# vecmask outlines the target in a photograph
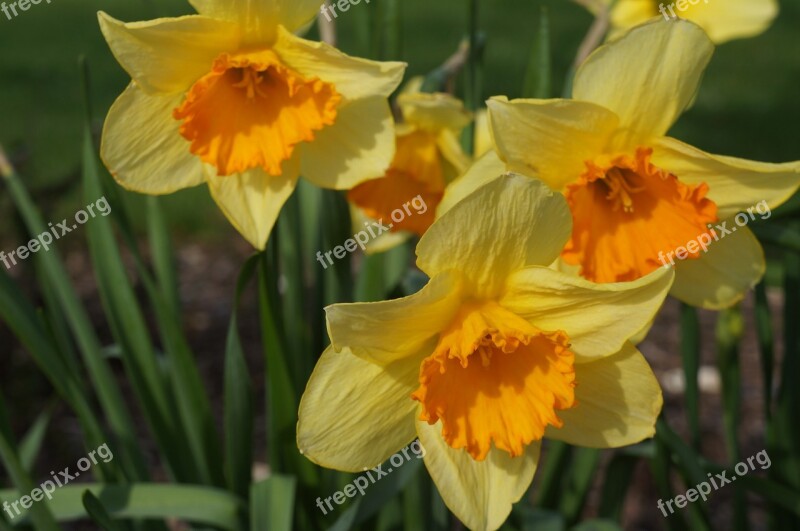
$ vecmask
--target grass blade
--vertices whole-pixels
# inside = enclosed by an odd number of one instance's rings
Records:
[[[524,98],[537,98],[542,99],[549,98],[552,90],[550,32],[549,17],[547,7],[543,6],[540,9],[539,17],[525,78],[522,96]]]
[[[228,531],[241,531],[239,517],[244,508],[241,500],[232,494],[218,489],[196,486],[142,483],[129,485],[111,485],[93,484],[67,485],[56,490],[51,500],[37,504],[48,509],[57,521],[64,523],[84,519],[88,516],[83,504],[83,496],[87,490],[99,500],[109,517],[119,520],[135,519],[148,520],[177,519],[213,527]],[[16,490],[0,490],[0,502],[16,500],[19,495]]]
[[[600,457],[600,451],[592,448],[577,448],[574,453],[572,465],[559,502],[559,511],[570,524],[575,524],[579,519],[588,495]]]
[[[772,414],[774,351],[774,340],[771,311],[767,297],[766,285],[763,281],[755,287],[755,319],[762,371],[765,418],[769,420]]]
[[[94,388],[97,393],[101,406],[122,449],[120,461],[128,477],[132,479],[140,479],[148,477],[133,428],[134,424],[117,388],[113,374],[104,356],[102,347],[95,333],[88,315],[73,287],[55,248],[35,255],[40,262],[42,269],[52,283],[59,303],[75,337]],[[49,229],[38,212],[18,175],[8,166],[3,165],[8,171],[3,172],[2,177],[17,208],[30,234],[35,235],[48,233]],[[0,158],[5,158],[1,149]]]
[[[699,387],[700,351],[701,347],[700,338],[700,325],[697,310],[693,307],[681,302],[680,320],[681,324],[681,352],[686,386],[685,395],[686,410],[691,439],[691,446],[699,451],[701,446],[700,439],[699,403],[700,394]]]
[[[269,478],[253,485],[250,498],[259,502],[251,504],[251,530],[260,529],[274,531],[293,531],[293,516],[295,503],[296,479],[290,476],[274,475]]]
[[[740,461],[741,454],[737,436],[740,419],[741,374],[741,368],[739,360],[739,346],[744,330],[744,324],[740,307],[736,306],[719,313],[716,332],[717,338],[717,345],[718,363],[722,381],[723,418],[725,429],[725,437],[730,463],[736,463]],[[746,500],[743,489],[740,485],[735,485],[734,524],[735,529],[743,530],[747,528]]]
[[[225,435],[226,469],[229,489],[246,500],[250,493],[253,450],[252,442],[253,436],[253,394],[250,373],[244,355],[238,330],[238,306],[242,293],[252,279],[260,260],[257,254],[246,262],[239,276],[227,338],[225,365],[224,413]]]
[[[19,448],[19,456],[20,462],[24,469],[30,471],[35,464],[36,460],[40,453],[42,446],[52,415],[52,407],[49,407],[37,416],[37,418],[20,443]]]
[[[103,506],[99,499],[88,490],[86,490],[82,497],[82,502],[85,509],[92,521],[105,531],[122,531],[122,527],[115,524]]]
[[[7,412],[4,397],[0,393],[0,458],[8,474],[20,493],[31,493],[34,488],[33,482],[20,461],[8,422]],[[30,509],[30,518],[38,530],[49,531],[58,529],[56,522],[46,506],[40,503],[33,503]],[[16,502],[22,495],[9,500],[10,504]]]

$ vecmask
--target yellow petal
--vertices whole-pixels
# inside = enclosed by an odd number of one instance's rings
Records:
[[[320,12],[321,4],[320,0],[190,0],[190,2],[200,14],[219,19],[233,22],[239,25],[247,44],[254,46],[267,46],[273,44],[280,24],[291,32],[300,29],[313,20],[316,14]]]
[[[499,300],[502,306],[525,319],[539,329],[548,331],[563,330],[569,337],[576,364],[591,362],[619,352],[630,338],[642,330],[655,315],[669,292],[674,276],[672,268],[662,268],[633,282],[595,284],[582,278],[544,267],[532,267],[518,271],[509,278],[505,295]]]
[[[476,112],[475,119],[474,148],[474,155],[476,158],[481,156],[494,149],[494,146],[490,130],[489,116],[488,109],[482,109]]]
[[[239,174],[228,176],[211,176],[207,179],[212,197],[234,227],[258,250],[263,250],[273,227],[283,205],[295,188],[299,172],[296,157],[283,163],[283,175],[273,176],[258,168]]]
[[[400,107],[403,116],[406,122],[426,130],[437,131],[444,129],[451,129],[458,133],[471,122],[472,116],[464,107],[463,102],[448,94],[438,93],[404,93],[397,98],[397,102]]]
[[[653,0],[618,0],[615,2],[605,2],[612,5],[610,16],[612,26],[615,30],[626,29],[639,25],[658,15],[656,4]],[[620,31],[614,31],[612,35],[614,37],[621,35]]]
[[[670,294],[691,305],[715,310],[729,307],[741,300],[749,289],[755,286],[763,277],[766,267],[763,250],[759,242],[747,227],[739,226],[729,218],[726,227],[731,233],[723,236],[724,230],[714,229],[721,239],[710,244],[706,253],[700,255],[699,259],[678,262],[676,268],[676,278]]]
[[[348,103],[339,108],[335,123],[317,132],[313,141],[298,145],[302,163],[302,176],[320,187],[342,190],[351,188],[365,181],[384,175],[395,155],[395,140],[392,115],[387,99],[377,96]]]
[[[267,31],[272,26],[280,24],[290,31],[294,31],[308,24],[320,11],[321,3],[317,0],[188,0],[199,13],[212,17],[239,22],[248,21],[248,27],[253,31]]]
[[[437,139],[437,145],[442,155],[447,163],[444,168],[445,178],[445,182],[449,183],[465,173],[471,164],[471,157],[463,151],[459,138],[453,130],[447,129],[440,132]]]
[[[704,71],[713,53],[714,47],[701,27],[683,20],[666,21],[662,18],[646,23],[631,30],[619,39],[598,48],[577,71],[573,88],[573,98],[602,105],[620,117],[622,131],[616,141],[615,149],[624,149],[646,144],[650,137],[664,135],[679,116],[691,103],[697,90]]]
[[[349,348],[354,354],[376,363],[384,365],[417,352],[439,334],[452,320],[461,302],[457,280],[447,273],[435,277],[417,293],[400,299],[370,303],[336,304],[326,308],[329,335],[335,349]],[[432,352],[434,345],[430,346],[428,353]]]
[[[506,167],[493,150],[482,156],[470,166],[466,173],[447,186],[444,196],[437,209],[437,219],[442,216],[451,209],[459,202],[483,186],[501,177],[506,171]]]
[[[347,100],[354,100],[378,96],[389,97],[402,80],[406,64],[401,62],[381,62],[351,57],[324,43],[302,39],[281,28],[274,50],[287,65],[306,77],[317,77],[328,83],[333,83],[338,91]]]
[[[576,407],[558,412],[564,426],[560,428],[549,427],[545,436],[575,445],[596,448],[611,448],[634,444],[655,434],[655,423],[663,405],[663,400],[660,386],[647,362],[640,352],[630,344],[626,344],[619,353],[593,362],[576,365]]]
[[[764,32],[770,25],[778,13],[778,3],[774,0],[728,0],[724,2],[715,2],[711,0],[696,1],[697,5],[687,2],[683,5],[689,4],[686,11],[680,11],[676,5],[673,9],[678,16],[685,18],[700,25],[714,42],[722,43],[732,39],[750,37]]]
[[[539,178],[554,190],[561,191],[565,185],[577,180],[585,170],[585,161],[592,160],[602,153],[619,124],[619,119],[610,111],[593,103],[569,100],[521,100],[507,101],[503,98],[494,98],[488,102],[492,135],[500,158],[506,162],[510,170]]]
[[[675,175],[683,182],[694,185],[705,183],[709,186],[708,197],[715,202],[718,208],[718,216],[723,219],[752,208],[764,200],[771,210],[786,202],[800,187],[800,161],[778,164],[756,162],[737,158],[709,154],[672,138],[662,138],[656,143],[652,159],[654,164],[663,168]],[[764,215],[767,211],[763,208],[758,214]]]
[[[455,450],[448,446],[441,435],[441,422],[432,426],[423,421],[417,421],[417,429],[420,442],[425,451],[424,462],[446,505],[468,528],[474,531],[496,530],[504,523],[511,511],[513,504],[520,500],[530,485],[538,465],[541,443],[537,441],[528,445],[523,455],[512,459],[507,452],[493,448],[484,461],[475,461],[465,450]]]
[[[119,184],[129,190],[154,195],[171,193],[177,190],[198,185],[205,181],[203,166],[200,160],[190,153],[189,144],[179,133],[180,123],[172,118],[172,110],[179,105],[183,96],[179,94],[167,95],[148,95],[132,82],[113,104],[106,118],[102,137],[101,154],[103,161]]]
[[[415,413],[418,404],[409,397],[417,385],[421,356],[406,358],[385,366],[379,366],[354,355],[347,349],[337,352],[330,346],[322,355],[311,376],[300,404],[297,431],[297,444],[302,453],[312,461],[324,467],[351,472],[359,472],[377,466],[415,438]]]
[[[552,191],[539,181],[514,174],[508,174],[487,184],[460,202],[433,224],[421,239],[417,247],[417,266],[431,277],[452,269],[462,275],[472,296],[491,298],[500,294],[507,277],[516,271],[530,265],[549,265],[559,255],[571,233],[572,218],[564,197]]]
[[[143,22],[123,23],[100,11],[98,17],[101,29],[115,58],[137,84],[147,92],[172,92],[184,91],[210,70],[214,60],[220,53],[235,49],[238,44],[238,34],[235,26],[229,23],[200,16],[159,19]]]

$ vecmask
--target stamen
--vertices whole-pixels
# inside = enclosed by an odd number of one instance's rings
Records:
[[[634,212],[632,195],[644,191],[646,186],[633,186],[621,168],[613,167],[607,173],[604,179],[600,181],[608,187],[609,191],[606,197],[609,200],[614,202],[613,211],[617,211],[622,207],[623,212],[632,213]]]

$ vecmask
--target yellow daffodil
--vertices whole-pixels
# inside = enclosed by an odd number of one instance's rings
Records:
[[[656,17],[670,20],[678,17],[694,22],[703,28],[714,43],[722,43],[730,40],[757,36],[767,30],[779,12],[778,0],[604,0],[588,4],[595,7],[594,11],[605,5],[611,5],[610,18],[612,30],[609,35],[613,38],[620,35],[625,31]]]
[[[396,153],[390,168],[383,177],[365,182],[351,189],[347,198],[369,218],[390,221],[392,213],[406,202],[419,196],[428,208],[424,214],[408,215],[400,221],[392,221],[391,233],[404,232],[422,235],[434,220],[436,208],[440,202],[447,184],[463,173],[471,161],[461,148],[458,137],[461,131],[471,120],[471,115],[465,110],[461,101],[447,94],[439,93],[419,93],[420,79],[409,81],[409,87],[398,98],[398,104],[404,120],[396,128]]]
[[[673,295],[688,303],[709,308],[721,308],[734,304],[762,277],[765,267],[762,247],[746,226],[754,217],[754,206],[775,208],[790,198],[800,185],[800,162],[769,164],[706,153],[665,135],[677,118],[691,104],[714,47],[702,29],[690,21],[659,21],[644,24],[594,52],[575,74],[572,100],[489,100],[490,121],[497,154],[490,153],[476,163],[475,168],[452,185],[439,210],[444,211],[485,181],[485,176],[507,169],[540,179],[567,198],[574,220],[571,238],[562,255],[562,262],[579,270],[584,277],[595,282],[613,282],[637,279],[663,266],[677,267]]]
[[[537,466],[543,436],[589,447],[619,447],[650,437],[663,402],[659,386],[643,356],[627,341],[648,323],[666,296],[674,274],[663,269],[635,282],[600,285],[547,267],[557,258],[570,234],[571,218],[565,199],[538,181],[510,173],[487,184],[455,205],[429,228],[417,246],[417,264],[432,280],[418,293],[401,299],[374,303],[338,304],[327,308],[328,331],[332,342],[314,369],[299,408],[298,448],[313,461],[326,467],[357,473],[375,467],[417,437],[425,450],[424,461],[447,506],[472,530],[498,529],[530,484]]]
[[[279,0],[260,2],[249,0],[191,0],[199,15],[124,24],[101,12],[99,18],[101,29],[116,58],[133,80],[111,108],[105,124],[101,153],[106,164],[122,187],[148,194],[165,194],[204,183],[227,218],[254,247],[263,249],[282,205],[294,190],[299,175],[324,188],[347,189],[385,172],[394,154],[393,120],[386,98],[395,90],[405,72],[403,63],[382,63],[349,57],[325,44],[302,39],[291,33],[314,19],[321,2],[305,0]]]

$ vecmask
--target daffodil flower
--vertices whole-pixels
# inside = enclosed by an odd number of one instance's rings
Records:
[[[703,28],[714,43],[721,43],[731,40],[757,36],[768,29],[778,13],[779,9],[777,0],[615,0],[601,0],[590,4],[595,12],[604,5],[610,5],[611,38],[617,37],[629,29],[656,17],[667,19],[679,17],[694,22]]]
[[[599,285],[548,267],[558,256],[570,234],[571,218],[564,198],[536,180],[510,174],[494,180],[459,202],[429,228],[417,246],[417,264],[432,280],[416,294],[400,299],[375,303],[339,304],[327,308],[328,329],[332,344],[320,357],[300,404],[297,442],[304,455],[322,466],[352,472],[369,470],[418,437],[425,450],[424,462],[448,507],[471,529],[498,529],[532,481],[537,465],[543,436],[587,447],[605,448],[632,444],[651,436],[663,402],[660,388],[642,354],[627,341],[650,321],[665,297],[675,275],[663,269],[635,282]]]
[[[733,217],[762,203],[774,209],[791,197],[800,185],[800,162],[769,164],[706,153],[665,135],[693,99],[714,47],[702,29],[690,21],[661,21],[636,27],[625,36],[596,50],[579,69],[574,80],[573,100],[514,100],[495,98],[488,102],[492,132],[497,154],[487,154],[468,173],[451,186],[439,209],[441,213],[484,182],[484,177],[506,169],[535,177],[566,196],[574,219],[571,238],[562,255],[562,264],[576,268],[583,277],[596,282],[613,282],[637,279],[661,267],[676,267],[676,278],[672,294],[690,304],[715,309],[731,306],[762,278],[765,268],[763,250],[751,231]]]
[[[191,0],[199,15],[124,24],[101,12],[99,18],[101,29],[116,58],[133,80],[112,107],[105,122],[101,155],[117,181],[127,189],[149,194],[166,194],[206,182],[215,201],[236,229],[256,248],[263,249],[281,208],[294,189],[299,175],[324,188],[347,189],[384,173],[394,154],[394,128],[387,98],[399,84],[406,66],[401,63],[381,63],[350,57],[325,44],[302,39],[291,33],[312,20],[321,2],[305,0]]]
[[[393,222],[392,233],[403,232],[422,235],[434,220],[436,208],[443,196],[446,185],[465,172],[471,161],[461,148],[458,137],[462,130],[472,119],[471,114],[465,110],[462,102],[450,95],[442,93],[423,93],[419,91],[422,78],[409,81],[409,86],[398,98],[398,104],[404,121],[396,126],[396,154],[388,171],[380,178],[365,182],[351,189],[347,198],[369,218],[389,220],[393,211],[412,198],[420,196],[429,209],[423,214],[409,215],[400,222]]]

